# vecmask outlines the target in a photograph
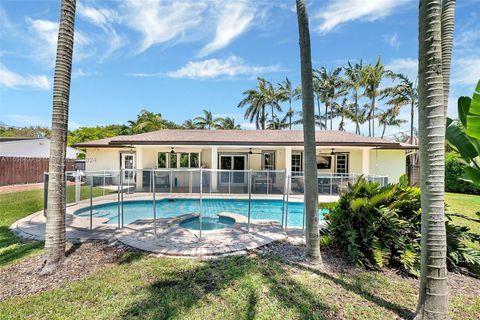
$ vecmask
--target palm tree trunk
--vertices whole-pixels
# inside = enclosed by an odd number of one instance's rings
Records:
[[[383,129],[381,137],[383,139],[385,131],[386,131],[386,123],[383,127]]]
[[[371,115],[372,127],[372,137],[375,137],[375,106],[375,94],[372,98],[372,108],[371,112],[372,116]]]
[[[321,110],[320,99],[318,95],[317,96],[317,104],[319,119],[320,119],[319,124],[319,129],[322,130],[321,119]]]
[[[310,40],[307,11],[305,0],[296,0],[299,34],[301,66],[302,96],[302,104],[304,119],[303,131],[304,135],[305,172],[304,176],[305,182],[305,193],[304,197],[306,217],[306,234],[307,254],[310,259],[315,262],[321,262],[320,252],[318,210],[318,187],[316,167],[315,117],[314,116],[314,104]]]
[[[275,122],[274,115],[274,106],[273,105],[271,106],[272,112],[272,124],[276,123]]]
[[[449,95],[450,73],[452,53],[453,43],[454,24],[455,14],[455,0],[443,0],[442,6],[441,23],[441,37],[442,59],[442,73],[443,79],[444,101],[444,110],[445,122],[447,118],[448,101]]]
[[[65,198],[65,173],[66,145],[68,126],[68,113],[72,62],[74,39],[74,24],[76,4],[76,0],[62,0],[61,5],[61,13],[57,46],[53,93],[53,104],[51,138],[49,166],[48,198],[45,237],[45,252],[41,274],[46,274],[54,272],[63,259],[65,254],[66,235],[65,224],[66,207]]]
[[[265,109],[265,105],[263,105],[262,108],[262,130],[265,130],[266,126],[265,125],[266,120]]]
[[[289,99],[289,130],[293,129],[292,128],[292,114],[291,101],[293,100]]]
[[[355,99],[355,116],[356,130],[356,134],[360,134],[359,122],[358,117],[358,101],[357,92],[356,89],[354,93]]]
[[[410,132],[410,144],[413,144],[413,139],[414,121],[414,112],[415,102],[416,101],[412,100],[411,105],[411,111]]]
[[[441,38],[441,7],[440,0],[421,0],[419,8],[419,83],[418,87],[419,101],[419,120],[421,191],[422,214],[421,239],[421,269],[420,288],[416,319],[448,319],[448,303],[446,257],[447,252],[444,207],[444,170],[445,148],[445,129],[443,93]]]
[[[325,102],[325,120],[324,129],[327,130],[328,128],[327,122],[328,120],[327,121],[328,117],[328,112],[329,104],[326,100]]]
[[[330,115],[330,130],[334,129],[333,128],[333,98],[330,103],[331,114]]]

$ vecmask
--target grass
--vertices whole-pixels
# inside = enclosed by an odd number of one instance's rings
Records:
[[[417,288],[415,282],[408,281],[397,275],[366,271],[353,274],[326,273],[308,270],[281,262],[274,258],[244,257],[233,257],[210,261],[175,259],[160,259],[139,255],[133,259],[93,274],[77,282],[69,282],[62,288],[27,297],[9,299],[0,303],[0,317],[8,315],[8,319],[184,319],[392,319],[400,317],[411,317],[417,301]],[[452,319],[477,319],[480,314],[480,298],[456,294],[451,300]]]
[[[34,241],[26,242],[22,242],[9,231],[9,226],[17,220],[43,209],[43,189],[32,190],[0,194],[0,267],[11,263],[19,259],[39,252],[43,246],[41,242]],[[73,202],[75,197],[75,187],[70,185],[67,189],[67,203]],[[84,186],[81,190],[81,199],[85,199],[89,197],[89,186]],[[103,189],[99,188],[93,188],[93,194],[95,197],[103,194]]]
[[[0,302],[0,319],[83,319],[288,319],[392,319],[400,317],[411,317],[416,305],[418,288],[417,283],[388,272],[361,271],[357,273],[327,273],[308,270],[282,262],[274,257],[233,257],[212,261],[202,261],[178,259],[159,259],[140,254],[129,253],[123,260],[111,267],[92,274],[79,281],[66,283],[62,288],[26,297],[17,297]],[[0,226],[6,228],[17,219],[43,208],[42,190],[35,190],[0,195]],[[39,251],[41,246],[37,241],[33,244],[22,244],[6,229],[0,229],[0,265],[10,263]],[[450,301],[452,319],[480,319],[480,297],[466,296],[466,292],[452,295]],[[465,195],[447,194],[448,211],[462,213],[473,217],[480,206],[480,199]],[[73,199],[73,191],[69,190],[69,200]],[[82,190],[82,196],[88,196],[87,190]],[[95,195],[101,195],[101,190],[95,190]],[[473,224],[466,222],[473,230]]]
[[[452,213],[458,213],[466,216],[473,219],[480,219],[480,217],[476,215],[476,212],[480,212],[480,196],[476,195],[472,195],[453,193],[446,193],[447,212]],[[473,233],[480,234],[480,223],[464,219],[457,217],[451,217],[455,224],[469,227]],[[470,242],[468,245],[480,251],[480,244]]]

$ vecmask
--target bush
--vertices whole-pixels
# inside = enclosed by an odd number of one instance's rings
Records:
[[[347,257],[349,261],[357,265],[369,268],[380,268],[387,264],[396,266],[415,276],[419,274],[420,264],[421,214],[420,191],[418,187],[409,187],[407,179],[404,175],[399,182],[382,188],[379,183],[369,182],[362,178],[353,184],[349,184],[347,191],[342,195],[337,203],[333,204],[325,218],[327,222],[327,227],[323,232],[332,238],[335,245],[339,247]],[[465,240],[474,241],[480,241],[477,236],[470,233],[468,228],[456,226],[447,221],[447,263],[450,270],[463,266],[473,269],[480,267],[480,251],[465,246]]]
[[[455,152],[451,152],[446,154],[445,167],[445,191],[450,192],[459,193],[476,194],[480,194],[480,188],[476,186],[472,183],[461,179],[464,174],[464,170],[465,164],[461,162],[460,156]]]

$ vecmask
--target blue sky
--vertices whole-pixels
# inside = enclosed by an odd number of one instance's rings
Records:
[[[70,107],[70,128],[126,122],[144,108],[160,113],[167,119],[180,122],[198,115],[206,108],[219,116],[232,115],[245,128],[252,127],[242,119],[243,110],[235,108],[242,97],[242,92],[256,85],[256,77],[261,76],[277,84],[288,76],[294,84],[299,84],[299,59],[298,34],[294,0],[284,1],[198,1],[126,0],[120,1],[78,0],[77,7],[75,45]],[[313,65],[330,68],[343,65],[348,61],[374,62],[379,55],[389,69],[415,77],[417,56],[417,23],[418,1],[404,0],[307,0],[310,20]],[[60,6],[58,1],[0,0],[0,121],[14,126],[37,125],[50,125],[52,102],[53,73]],[[471,95],[476,82],[480,77],[480,0],[458,0],[457,7],[451,98],[449,114],[456,115],[456,98],[461,95]],[[408,119],[408,107],[401,114]],[[295,108],[301,110],[300,102],[295,102]]]

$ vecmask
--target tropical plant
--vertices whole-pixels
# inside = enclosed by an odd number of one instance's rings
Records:
[[[333,104],[337,98],[341,97],[347,94],[347,90],[345,86],[344,82],[340,75],[342,68],[340,67],[327,71],[323,66],[319,70],[315,70],[315,76],[317,79],[319,94],[318,94],[325,104],[325,129],[327,126],[327,120],[330,120],[330,130],[334,129],[333,128],[333,111],[332,113]]]
[[[387,126],[393,126],[400,127],[402,123],[406,123],[406,120],[400,119],[398,118],[400,109],[398,106],[394,106],[378,114],[378,121],[379,125],[383,127],[381,138],[383,139]]]
[[[288,118],[286,115],[285,117],[281,119],[276,115],[275,114],[274,121],[270,120],[268,122],[267,129],[270,130],[281,130],[289,128],[289,125]]]
[[[355,124],[355,134],[361,134],[360,127],[361,122],[359,118],[361,113],[358,102],[359,98],[360,98],[359,91],[362,86],[362,82],[363,64],[361,59],[359,63],[354,64],[356,65],[352,65],[350,61],[348,61],[348,66],[344,68],[344,72],[346,77],[344,80],[345,85],[347,88],[352,90],[353,106],[354,111],[352,120]]]
[[[262,78],[257,78],[258,82],[257,89],[251,89],[244,92],[243,91],[244,99],[236,106],[240,108],[248,106],[244,115],[245,119],[248,119],[251,123],[255,122],[257,129],[261,128],[262,130],[266,129],[267,114],[266,113],[266,107],[270,106],[272,111],[271,120],[274,121],[274,110],[281,111],[281,108],[279,103],[281,96],[279,92],[274,88],[270,82]]]
[[[376,182],[369,182],[361,176],[354,184],[349,184],[346,191],[342,193],[338,202],[331,204],[330,211],[325,217],[327,227],[324,232],[332,241],[346,256],[349,261],[357,265],[369,268],[380,268],[388,264],[395,266],[408,273],[419,276],[420,266],[421,211],[420,189],[416,187],[409,187],[407,176],[402,176],[398,183],[382,187]],[[464,240],[476,242],[480,241],[480,236],[474,234],[466,227],[453,226],[448,219],[444,224],[448,233],[447,238],[448,244],[448,268],[452,270],[462,267],[474,270],[480,266],[480,251],[467,247]]]
[[[474,184],[467,179],[461,177],[465,175],[464,169],[467,165],[458,153],[454,151],[446,153],[445,166],[445,191],[448,192],[474,194],[480,195],[480,186]]]
[[[407,76],[403,74],[396,74],[392,72],[386,72],[390,77],[395,80],[399,80],[399,82],[394,86],[382,90],[383,97],[388,97],[386,104],[397,106],[410,105],[410,139],[409,143],[412,144],[414,135],[414,115],[415,109],[418,104],[418,97],[417,86],[413,82],[409,80]]]
[[[74,39],[74,25],[76,4],[76,0],[62,0],[57,46],[53,91],[53,105],[49,168],[48,195],[45,235],[45,251],[40,274],[48,274],[54,272],[65,256],[66,234],[65,222],[66,214],[66,196],[65,165],[68,125],[68,117],[72,62]]]
[[[368,113],[369,131],[369,136],[375,136],[375,121],[376,101],[381,93],[379,89],[380,84],[386,75],[388,71],[381,62],[380,56],[376,61],[375,65],[369,64],[363,67],[361,77],[361,83],[363,87],[365,87],[364,95],[370,99],[370,109]]]
[[[341,104],[335,102],[334,101],[332,110],[333,116],[338,117],[340,118],[338,130],[343,131],[345,131],[345,119],[354,119],[356,115],[352,114],[352,104],[349,104],[347,98],[344,98]],[[357,114],[357,120],[358,118],[358,112]]]
[[[211,129],[215,128],[216,125],[219,119],[215,119],[210,111],[204,109],[203,112],[204,116],[199,116],[194,119],[195,124],[198,128],[211,130]]]
[[[131,128],[133,133],[141,133],[159,130],[175,127],[177,126],[170,122],[163,119],[161,114],[152,112],[145,109],[142,109],[138,115],[136,120],[129,120],[128,122]]]
[[[314,118],[315,114],[314,107],[313,80],[309,28],[307,10],[305,0],[296,0],[297,15],[299,34],[301,69],[302,97],[303,123],[304,145],[304,174],[305,178],[304,195],[304,200],[306,220],[306,232],[307,256],[313,261],[321,261],[320,251],[319,222],[317,202],[318,200],[318,189],[316,159],[315,124]]]
[[[454,0],[443,0],[443,7],[440,0],[419,1],[419,29],[418,96],[419,122],[420,178],[422,205],[421,232],[421,272],[419,296],[416,314],[416,319],[448,319],[447,257],[447,240],[445,223],[444,194],[445,136],[448,94],[444,87],[449,84],[449,67],[442,63],[442,56],[451,56],[452,46],[448,45],[453,42],[453,32],[442,32],[442,25],[447,22],[453,25],[454,17]]]
[[[225,130],[239,130],[241,129],[240,125],[235,123],[235,119],[227,116],[228,117],[218,118],[217,119],[215,126],[216,129]]]
[[[446,138],[448,143],[454,150],[458,152],[463,162],[464,166],[465,179],[470,181],[480,187],[480,82],[479,80],[472,98],[466,97],[460,97],[458,100],[458,109],[459,121],[454,121],[448,117],[447,121]]]
[[[187,129],[199,129],[198,125],[196,124],[194,119],[186,119],[181,126],[182,128]]]
[[[280,101],[288,101],[289,105],[289,107],[285,117],[288,117],[289,121],[289,130],[293,129],[292,128],[292,119],[295,113],[295,111],[292,107],[292,101],[300,98],[301,96],[301,88],[297,87],[298,88],[293,88],[291,83],[287,76],[286,78],[283,82],[278,84],[278,93]]]

